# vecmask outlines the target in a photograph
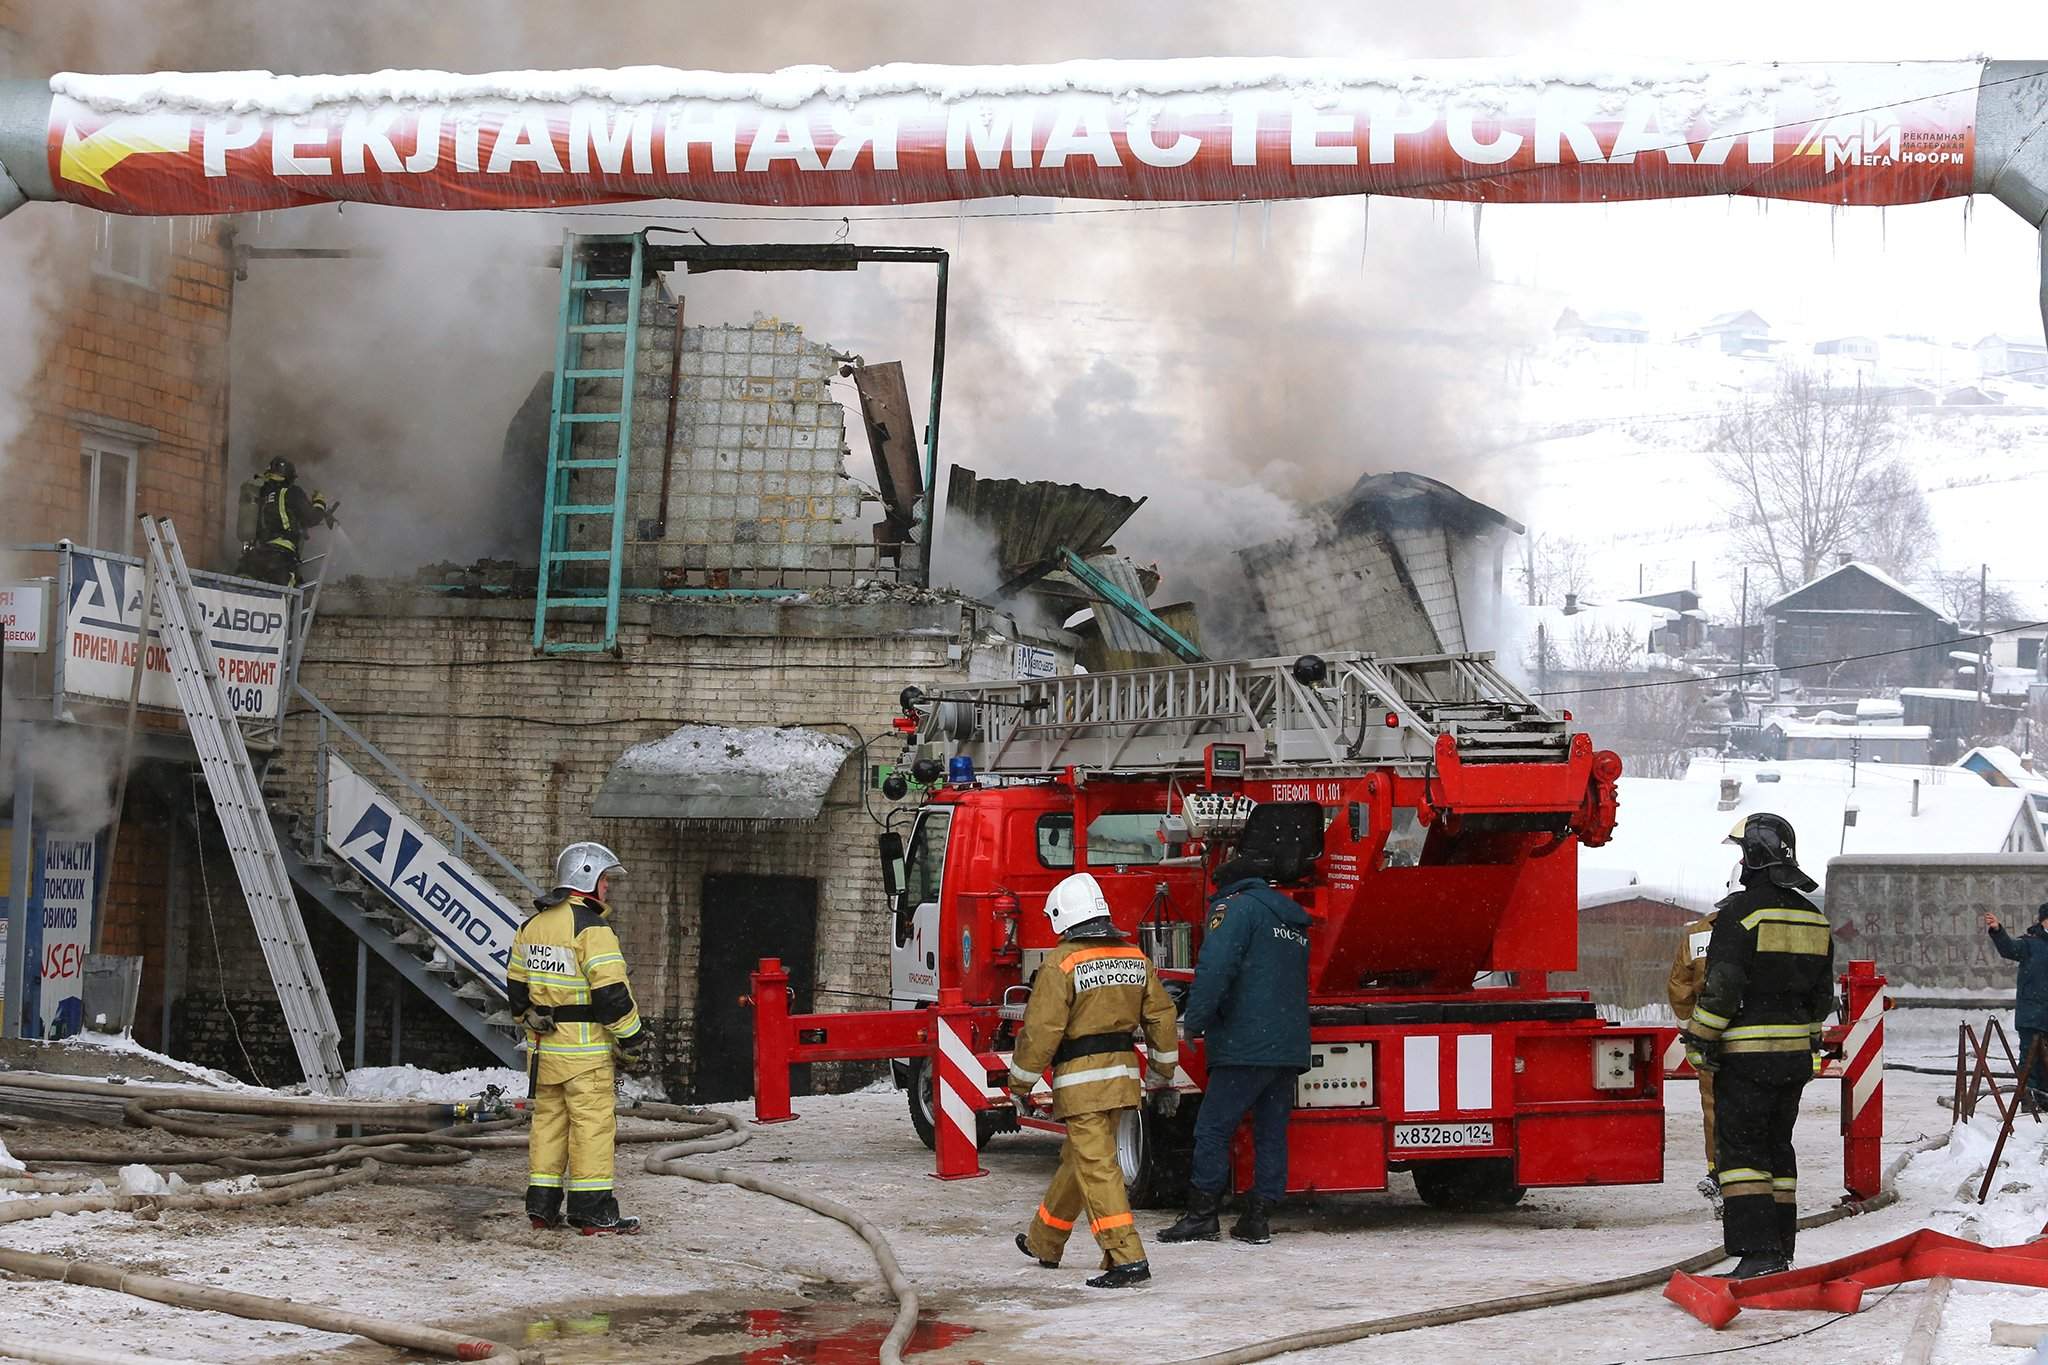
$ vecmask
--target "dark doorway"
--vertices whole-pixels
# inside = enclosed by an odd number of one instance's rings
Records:
[[[778,957],[790,975],[792,1013],[812,1010],[818,885],[814,879],[782,876],[708,875],[703,881],[699,978],[695,1027],[695,1062],[689,1095],[698,1104],[731,1101],[752,1097],[753,1010],[739,1001],[749,991],[750,975],[762,957]],[[810,1094],[809,1066],[792,1068],[792,1094]]]

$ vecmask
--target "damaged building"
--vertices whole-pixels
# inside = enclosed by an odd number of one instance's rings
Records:
[[[1496,636],[1508,538],[1523,533],[1522,525],[1437,480],[1412,472],[1365,475],[1346,494],[1308,509],[1309,530],[1290,538],[1249,547],[1239,552],[1262,632],[1262,652],[1279,655],[1338,649],[1367,650],[1390,656],[1453,652],[1489,647]]]

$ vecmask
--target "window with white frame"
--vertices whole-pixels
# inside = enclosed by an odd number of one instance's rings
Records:
[[[86,523],[83,544],[87,547],[127,554],[132,553],[136,513],[137,447],[132,443],[97,435],[85,437],[81,450]]]
[[[159,264],[168,248],[168,228],[163,220],[102,213],[97,226],[94,268],[99,273],[149,288],[158,288]]]

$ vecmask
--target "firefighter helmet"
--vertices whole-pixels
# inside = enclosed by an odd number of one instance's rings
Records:
[[[574,891],[589,894],[594,893],[600,879],[608,875],[617,877],[625,875],[625,870],[611,850],[597,842],[579,842],[567,846],[556,859],[554,889]]]
[[[1737,845],[1741,853],[1741,870],[1744,876],[1760,873],[1776,886],[1803,891],[1813,889],[1818,885],[1797,866],[1796,833],[1790,822],[1775,813],[1759,812],[1739,818],[1724,841]]]
[[[295,481],[296,475],[296,469],[294,464],[290,459],[281,456],[270,459],[265,473],[287,482]]]
[[[1055,933],[1064,937],[1075,928],[1092,920],[1109,918],[1110,911],[1099,883],[1091,874],[1077,873],[1064,879],[1053,888],[1046,900],[1046,914]]]

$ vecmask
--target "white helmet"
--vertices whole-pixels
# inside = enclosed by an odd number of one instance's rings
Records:
[[[1099,883],[1091,874],[1077,873],[1060,881],[1049,894],[1046,903],[1046,914],[1055,933],[1063,936],[1076,926],[1091,920],[1109,916],[1110,911]]]
[[[625,876],[625,870],[616,857],[606,846],[593,842],[579,842],[567,846],[556,859],[554,886],[556,890],[568,890],[589,894],[594,893],[600,879],[608,874],[615,877]]]

